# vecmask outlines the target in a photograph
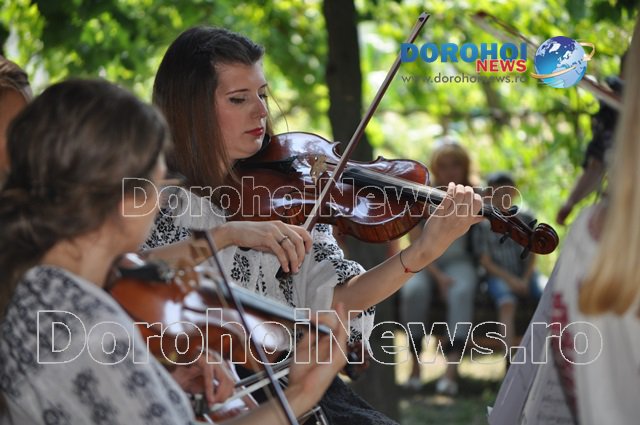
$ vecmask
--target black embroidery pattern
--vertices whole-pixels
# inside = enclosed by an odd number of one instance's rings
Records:
[[[267,285],[265,280],[264,277],[264,273],[262,267],[263,266],[259,264],[258,275],[255,285],[255,291],[258,293],[262,294],[266,294],[267,289]]]
[[[323,234],[327,236],[332,236],[332,228],[330,225],[326,224],[316,224],[314,228],[315,232],[318,233]]]
[[[156,422],[161,419],[166,415],[167,411],[166,407],[159,403],[152,403],[143,413],[142,417],[144,418],[146,423],[152,423]]]
[[[233,264],[230,275],[235,282],[243,284],[246,288],[246,284],[251,280],[251,276],[250,265],[248,258],[244,255],[235,252]]]
[[[186,419],[190,416],[191,412],[191,407],[180,402],[181,398],[177,392],[173,390],[170,384],[167,380],[172,378],[166,378],[165,375],[161,374],[158,369],[163,368],[157,361],[154,365],[154,369],[156,369],[156,374],[159,379],[163,384],[162,387],[167,389],[167,395],[169,399],[174,403],[172,408],[179,410],[180,416],[184,418],[186,424],[193,424],[190,420]]]
[[[191,236],[190,230],[175,224],[175,219],[171,214],[171,210],[165,208],[159,212],[156,218],[151,232],[149,237],[141,247],[141,250],[146,250],[159,247],[181,241],[187,239]]]
[[[294,296],[293,289],[293,278],[290,276],[278,279],[279,283],[279,288],[284,296],[287,303],[292,307],[296,307],[293,300]]]
[[[317,263],[323,261],[328,258],[333,257],[340,256],[341,250],[337,244],[325,241],[313,243],[313,247],[314,259]]]
[[[144,343],[130,346],[131,340],[119,338],[116,328],[123,327],[122,331],[130,331],[124,313],[105,296],[88,288],[57,267],[39,266],[30,270],[17,286],[0,326],[0,388],[4,395],[20,405],[34,396],[42,399],[42,406],[24,405],[29,413],[39,416],[46,425],[65,425],[83,423],[106,425],[136,422],[146,414],[150,418],[143,422],[153,425],[176,424],[175,418],[183,418],[182,423],[190,423],[190,409],[158,362],[140,366],[133,364],[132,358],[145,359]],[[79,367],[68,369],[61,365],[38,364],[37,352],[41,361],[67,360],[63,353],[51,353],[51,325],[55,320],[67,324],[68,330],[61,326],[55,328],[55,348],[65,347],[69,334],[74,335],[71,352],[82,344],[77,336],[81,331],[81,324],[86,326],[86,332],[93,328],[92,323],[107,323],[104,318],[113,318],[115,325],[115,348],[109,339],[103,347],[106,353],[86,347],[83,355],[74,360]],[[58,310],[61,312],[42,317],[37,314],[46,310]],[[129,418],[118,417],[122,409],[137,416]],[[127,408],[120,404],[124,396],[129,403]],[[101,339],[85,340],[93,345]],[[91,353],[92,359],[87,359],[87,353]]]
[[[128,378],[125,382],[125,387],[129,394],[133,395],[138,389],[143,389],[147,386],[150,381],[149,376],[142,371],[134,371]]]
[[[59,406],[55,406],[50,408],[44,409],[42,414],[43,422],[47,425],[66,425],[70,424],[70,415],[66,410]]]
[[[2,391],[16,398],[21,394],[14,383],[21,377],[36,373],[41,367],[35,354],[39,347],[41,355],[40,361],[55,361],[65,354],[52,352],[51,323],[55,321],[77,325],[67,313],[43,313],[47,310],[55,310],[64,305],[77,316],[91,320],[99,315],[114,314],[113,308],[94,297],[86,293],[63,272],[53,267],[39,267],[19,283],[9,304],[0,331],[0,352],[3,358],[0,367],[0,386]],[[55,338],[59,338],[57,344],[67,339],[67,331],[56,326]],[[41,331],[38,338],[38,320],[39,316]],[[43,312],[41,316],[37,315],[39,311]]]
[[[349,343],[354,343],[359,341],[362,340],[362,334],[360,330],[355,328],[352,325],[350,328]]]
[[[356,262],[344,258],[342,251],[333,237],[331,225],[321,224],[315,226],[315,231],[313,249],[314,260],[319,263],[324,262],[328,262],[334,270],[336,277],[338,286],[343,285],[351,278],[358,275],[363,271],[361,266]],[[349,343],[354,343],[362,340],[363,336],[362,331],[362,326],[370,320],[375,315],[375,306],[368,309],[358,316],[354,325],[350,327]]]
[[[73,393],[80,399],[81,403],[87,406],[91,411],[91,416],[93,424],[117,424],[115,416],[117,412],[116,408],[109,403],[108,399],[100,397],[98,390],[98,382],[92,370],[86,369],[77,374],[73,381]]]
[[[338,286],[342,285],[348,281],[351,278],[361,273],[361,266],[354,261],[348,260],[342,258],[338,259],[332,258],[329,260],[332,265],[337,275]]]

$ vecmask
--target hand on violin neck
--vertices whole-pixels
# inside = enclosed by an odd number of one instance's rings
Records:
[[[439,257],[453,242],[468,231],[471,225],[478,223],[483,220],[481,213],[483,203],[480,195],[475,193],[472,187],[449,183],[446,197],[435,209],[430,215],[420,236],[410,247],[417,251],[422,253],[422,255],[413,254],[418,264],[411,263],[419,269],[423,268],[432,261]],[[408,251],[407,256],[412,255]]]
[[[223,226],[230,241],[230,245],[234,245],[274,254],[280,263],[283,270],[287,273],[292,272],[297,274],[306,254],[312,249],[312,237],[303,227],[286,224],[280,221],[266,221],[260,222],[238,221],[225,223]]]

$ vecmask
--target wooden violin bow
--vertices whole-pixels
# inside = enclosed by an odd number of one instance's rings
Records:
[[[319,197],[307,218],[303,226],[307,231],[311,232],[318,220],[318,215],[321,207],[327,202],[329,194],[341,176],[350,157],[353,153],[364,133],[365,129],[377,108],[399,68],[401,61],[400,51],[378,90],[374,98],[355,131],[345,149],[341,159],[335,167],[330,179],[323,187]],[[427,13],[423,12],[418,18],[406,42],[413,43],[429,17]]]

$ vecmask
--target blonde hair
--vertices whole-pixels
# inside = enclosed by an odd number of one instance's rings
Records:
[[[464,172],[464,180],[459,182],[455,182],[456,184],[469,185],[473,185],[471,173],[471,159],[466,149],[458,143],[452,142],[448,142],[443,144],[434,150],[431,156],[430,171],[433,175],[432,184],[434,183],[438,185],[445,185],[449,182],[444,182],[440,181],[442,160],[446,158],[450,158],[462,165]]]
[[[638,140],[640,134],[640,18],[636,23],[630,49],[626,59],[627,79],[625,83],[623,108],[616,132],[614,147],[613,160],[610,166],[610,197],[597,256],[593,266],[582,287],[579,296],[579,307],[584,314],[597,314],[611,312],[622,314],[626,312],[638,296],[640,285],[638,278],[638,256],[640,252],[640,223],[637,219],[640,215],[640,144]]]

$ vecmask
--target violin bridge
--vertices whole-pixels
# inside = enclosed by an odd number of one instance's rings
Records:
[[[326,157],[325,155],[318,155],[313,157],[313,164],[311,168],[310,175],[313,180],[314,184],[317,184],[318,180],[322,174],[326,172],[327,168]]]

